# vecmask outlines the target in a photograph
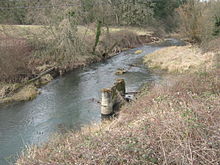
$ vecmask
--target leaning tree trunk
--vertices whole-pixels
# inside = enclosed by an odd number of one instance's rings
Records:
[[[93,48],[93,54],[95,54],[96,48],[99,42],[101,34],[101,30],[102,22],[100,21],[98,21],[97,26],[96,37],[95,44]]]

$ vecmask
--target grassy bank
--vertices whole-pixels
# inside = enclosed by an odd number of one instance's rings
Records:
[[[165,48],[164,48],[153,53],[145,56],[144,61],[150,68],[155,68],[164,70],[173,73],[184,73],[204,71],[213,69],[217,67],[219,61],[217,60],[220,54],[218,50],[217,52],[212,51],[204,52],[198,47],[196,46],[188,45],[186,46],[176,47],[176,46]]]
[[[214,70],[216,71],[197,74],[184,75],[176,77],[168,76],[161,82],[152,86],[150,90],[143,90],[136,101],[123,107],[120,114],[120,117],[107,125],[103,124],[103,126],[95,127],[76,133],[71,132],[66,134],[53,137],[48,144],[38,147],[31,147],[23,154],[17,162],[18,165],[51,164],[57,165],[64,164],[209,164],[217,165],[220,160],[220,138],[220,127],[219,123],[220,119],[220,104],[219,100],[220,90],[220,74],[219,70]]]
[[[126,49],[133,48],[142,44],[152,42],[155,38],[153,32],[146,29],[141,29],[129,27],[111,27],[108,34],[106,28],[102,28],[102,34],[94,55],[92,51],[95,42],[96,34],[96,28],[92,26],[78,26],[78,35],[79,39],[84,41],[81,46],[79,42],[71,48],[66,46],[68,46],[70,41],[65,38],[62,41],[60,47],[54,47],[57,39],[51,40],[51,29],[47,29],[47,27],[31,25],[1,25],[0,32],[1,30],[0,37],[2,39],[0,43],[0,61],[1,65],[0,76],[0,103],[7,103],[15,101],[21,101],[29,100],[36,97],[37,93],[37,88],[51,81],[55,77],[63,74],[79,67],[83,67],[91,63],[100,61],[110,57]],[[45,76],[38,79],[30,84],[28,82],[53,67],[53,71]],[[36,37],[40,37],[44,34],[45,39],[36,39]],[[27,85],[26,84],[33,88],[30,90],[26,90]],[[20,97],[16,97],[18,93]],[[59,33],[54,36],[60,35]],[[49,35],[49,40],[47,39]],[[22,98],[22,94],[24,94]]]

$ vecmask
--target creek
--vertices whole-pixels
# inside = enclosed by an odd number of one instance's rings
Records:
[[[112,86],[116,79],[121,78],[125,79],[126,83],[126,90],[130,92],[136,91],[145,83],[159,80],[161,77],[153,73],[146,67],[142,63],[142,58],[146,55],[161,48],[161,46],[144,46],[139,48],[126,51],[103,62],[93,64],[84,68],[77,69],[66,75],[58,78],[40,89],[41,93],[34,101],[15,103],[8,105],[0,106],[0,165],[4,165],[11,164],[26,146],[34,144],[39,145],[47,141],[55,133],[62,133],[68,130],[78,130],[84,126],[89,124],[101,122],[100,105],[94,102],[93,100],[100,100],[100,89]],[[115,75],[115,71],[119,68],[123,68],[129,72],[123,75]],[[135,51],[140,49],[144,51],[140,54],[135,54]]]

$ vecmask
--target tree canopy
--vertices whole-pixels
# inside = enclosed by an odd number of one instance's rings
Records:
[[[23,24],[31,24],[36,23],[36,20],[34,21],[30,13],[35,10],[40,14],[41,13],[46,11],[47,14],[50,15],[54,8],[60,8],[69,7],[72,5],[73,9],[76,3],[79,5],[77,13],[80,20],[79,23],[82,24],[87,24],[95,22],[98,20],[102,21],[104,24],[113,25],[120,25],[141,26],[145,26],[150,25],[157,21],[161,21],[162,23],[166,23],[169,19],[168,24],[175,24],[171,21],[175,14],[175,10],[177,7],[187,0],[147,0],[149,1],[143,0],[86,0],[67,0],[60,2],[56,0],[50,0],[46,1],[40,0],[32,0],[34,1],[26,0],[9,0],[11,1],[2,0],[0,3],[0,23]],[[42,23],[42,22],[40,17],[38,23]]]

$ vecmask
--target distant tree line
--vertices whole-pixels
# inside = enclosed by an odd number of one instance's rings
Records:
[[[66,16],[66,12],[64,15],[63,11],[68,9],[69,16],[74,17],[75,24],[80,25],[102,22],[102,26],[133,26],[144,27],[146,26],[159,27],[167,31],[171,31],[179,28],[185,35],[198,42],[206,39],[211,36],[218,36],[220,33],[220,0],[214,0],[205,1],[197,0],[61,0],[63,1],[55,0],[0,0],[0,24],[29,24],[50,25],[62,21]]]
[[[187,0],[65,0],[61,2],[56,0],[17,0],[0,0],[0,23],[15,24],[32,24],[36,23],[40,24],[43,22],[40,17],[39,20],[33,19],[31,12],[36,11],[40,14],[42,11],[47,13],[49,15],[53,8],[63,8],[72,6],[74,9],[76,4],[78,5],[77,11],[74,12],[78,14],[79,24],[87,24],[99,21],[102,21],[103,24],[110,25],[119,25],[140,26],[144,26],[153,25],[159,22],[169,30],[178,25],[177,24],[174,18],[176,15],[175,9],[185,2]]]

